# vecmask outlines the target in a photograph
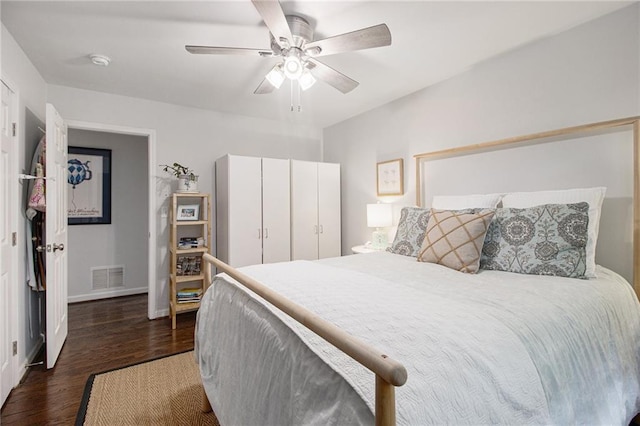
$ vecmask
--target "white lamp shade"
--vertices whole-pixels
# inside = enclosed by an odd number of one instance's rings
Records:
[[[367,226],[373,228],[387,227],[392,225],[393,219],[392,204],[387,204],[379,203],[377,204],[367,204]]]
[[[276,89],[280,87],[285,80],[285,76],[281,68],[281,64],[276,64],[272,69],[266,76],[266,78]]]

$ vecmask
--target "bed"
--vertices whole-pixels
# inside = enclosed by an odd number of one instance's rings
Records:
[[[581,279],[485,270],[469,275],[436,263],[419,262],[412,256],[381,252],[314,261],[301,261],[247,267],[236,270],[207,255],[206,260],[225,272],[215,276],[201,303],[196,331],[196,352],[207,397],[222,425],[341,424],[435,424],[628,424],[640,410],[640,307],[633,287],[617,273],[598,265],[594,272],[595,278]],[[634,145],[638,145],[638,118],[615,125],[634,125]],[[601,122],[578,130],[602,129]],[[634,217],[638,219],[637,195],[634,199]],[[557,130],[533,136],[557,136]],[[496,147],[494,142],[473,148]],[[520,143],[523,139],[514,138],[505,143]],[[640,232],[637,219],[634,226],[635,236]],[[639,258],[634,244],[634,266]],[[633,188],[639,189],[636,172]]]

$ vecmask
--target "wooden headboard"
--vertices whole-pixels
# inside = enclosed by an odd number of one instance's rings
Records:
[[[543,143],[562,141],[579,137],[585,137],[604,132],[628,129],[632,132],[633,160],[633,194],[632,199],[633,219],[633,243],[632,265],[633,273],[632,284],[636,293],[640,297],[640,161],[640,116],[593,123],[502,139],[414,155],[416,163],[416,205],[423,206],[422,180],[425,164],[431,160],[448,158],[469,155]]]

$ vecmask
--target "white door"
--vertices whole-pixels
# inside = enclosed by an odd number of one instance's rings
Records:
[[[15,293],[10,287],[14,282],[14,264],[13,259],[15,247],[12,237],[13,214],[12,209],[16,208],[15,203],[13,179],[17,179],[17,175],[13,169],[16,162],[16,151],[13,139],[12,121],[13,105],[13,92],[2,82],[0,121],[1,129],[0,172],[0,313],[0,407],[4,403],[13,386],[12,324],[16,321],[12,311],[12,299]]]
[[[318,242],[319,250],[319,258],[336,257],[341,256],[341,229],[340,164],[322,163],[318,163],[318,208],[319,238]]]
[[[290,243],[291,230],[290,223],[290,168],[288,160],[264,158],[262,162],[262,210],[263,232],[263,252],[262,263],[269,263],[289,261],[291,256]]]
[[[47,368],[52,368],[56,362],[67,336],[68,328],[68,310],[67,299],[68,295],[67,254],[67,158],[68,154],[67,127],[62,118],[51,104],[46,104],[46,111],[46,223],[45,242],[47,250],[46,255],[46,332]]]
[[[291,160],[291,245],[292,260],[313,260],[318,259],[318,208],[317,163],[304,161]]]
[[[229,230],[228,248],[229,254],[228,259],[231,266],[238,267],[262,263],[261,177],[261,159],[253,157],[228,156],[228,173],[229,190],[228,194],[229,212],[228,224]]]

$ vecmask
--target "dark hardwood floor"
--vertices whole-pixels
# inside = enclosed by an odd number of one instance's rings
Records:
[[[147,320],[147,294],[69,305],[69,328],[68,337],[55,367],[49,371],[43,366],[31,366],[20,385],[13,390],[2,409],[0,425],[68,425],[74,423],[87,378],[91,374],[166,355],[192,349],[194,340],[195,312],[178,315],[177,329],[172,331],[169,317],[152,321]]]

